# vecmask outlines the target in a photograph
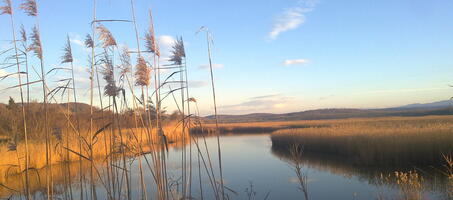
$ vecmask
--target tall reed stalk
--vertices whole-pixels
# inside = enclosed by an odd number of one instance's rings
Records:
[[[134,0],[130,1],[131,6],[131,10],[133,21],[135,36],[139,61],[140,62],[142,58],[141,53],[140,46],[140,42],[138,29],[136,21],[135,8],[134,4]],[[138,159],[139,165],[140,179],[141,199],[147,200],[146,187],[145,181],[144,178],[141,156],[139,156]],[[134,117],[135,125],[137,128],[137,120],[135,112],[134,111]],[[133,98],[134,105],[133,110],[137,109],[136,108],[135,103],[135,98]],[[148,71],[148,67],[146,65],[146,70],[145,74],[149,74],[147,71]],[[147,82],[149,83],[149,75],[145,76],[148,80]],[[132,85],[131,86],[131,91],[135,91]],[[145,104],[144,98],[143,98],[143,102],[144,106]],[[126,75],[127,77],[127,73],[125,73]]]
[[[14,47],[16,66],[17,64],[17,74],[21,103],[21,109],[23,128],[24,137],[25,145],[25,194],[27,199],[30,199],[29,188],[29,176],[28,172],[29,166],[29,159],[28,138],[27,125],[25,107],[22,86],[22,79],[21,75],[22,73],[20,65],[18,48],[16,40],[16,33],[15,29],[13,13],[12,4],[11,0],[4,0],[5,4],[4,6],[0,7],[0,15],[3,14],[8,14],[10,17],[11,28],[12,34],[12,39]],[[19,166],[20,168],[20,164],[19,162]],[[28,81],[27,84],[28,86]]]
[[[96,56],[95,51],[95,46],[96,48],[94,37],[95,39],[96,23],[96,0],[93,0],[93,18],[92,25],[91,30],[92,28],[93,44],[93,48],[91,48],[91,59],[90,80],[90,118],[89,139],[89,152],[91,160],[90,165],[90,194],[91,199],[97,199],[96,191],[94,181],[93,168],[94,163],[92,159],[93,159],[93,130],[94,132],[93,125],[93,111],[94,89],[94,67],[96,63],[95,56]]]
[[[70,63],[71,67],[70,69],[71,73],[71,77],[72,87],[74,102],[75,113],[79,112],[78,111],[77,108],[77,101],[75,83],[74,70],[73,57],[71,45],[70,41],[69,36],[67,36],[67,40],[63,50],[64,54],[63,53],[61,64],[68,63]],[[67,166],[69,181],[70,199],[72,200],[73,198],[71,179],[71,171],[69,167],[69,152],[70,154],[69,147],[69,136],[71,119],[70,116],[70,92],[68,92],[67,96],[67,112],[68,117],[67,124],[66,141],[67,141],[66,145]],[[77,126],[79,126],[77,115],[75,117]],[[77,132],[80,132],[79,128],[77,128]]]
[[[21,5],[21,9],[29,16],[36,18],[36,24],[33,29],[31,37],[32,43],[29,48],[34,51],[35,55],[37,56],[40,61],[41,75],[42,89],[43,93],[44,113],[45,117],[44,122],[44,130],[46,137],[46,163],[47,167],[46,167],[48,174],[46,177],[47,189],[47,198],[52,200],[53,196],[53,187],[52,166],[50,162],[52,160],[51,149],[52,144],[51,139],[49,132],[48,125],[49,127],[48,120],[48,113],[47,96],[45,71],[44,64],[43,49],[40,35],[39,22],[38,8],[37,4],[35,0],[25,0]]]
[[[206,27],[201,27],[199,31],[205,31],[206,33],[207,46],[208,50],[208,54],[209,66],[211,83],[213,100],[216,129],[217,135],[216,133],[217,140],[218,160],[219,164],[220,182],[220,190],[222,195],[222,199],[225,199],[224,186],[223,174],[222,165],[221,149],[220,138],[220,134],[219,130],[217,108],[216,97],[214,80],[213,71],[212,61],[211,50],[211,43],[212,39],[211,35],[209,31]]]

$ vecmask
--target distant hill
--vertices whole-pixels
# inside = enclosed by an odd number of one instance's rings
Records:
[[[412,104],[407,105],[394,108],[395,109],[421,109],[438,108],[443,108],[452,107],[453,105],[453,101],[451,100],[443,100],[445,101],[441,101],[435,102],[422,104],[418,103]]]
[[[256,113],[241,115],[219,115],[219,120],[226,123],[243,122],[275,121],[296,120],[310,120],[333,119],[356,118],[396,116],[415,116],[438,115],[453,115],[453,108],[450,104],[450,100],[436,102],[423,104],[411,104],[398,107],[378,109],[327,109],[321,109],[281,114],[261,113]],[[213,115],[205,117],[205,121],[211,122],[215,119]]]

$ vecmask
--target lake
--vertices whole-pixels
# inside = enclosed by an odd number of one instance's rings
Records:
[[[230,199],[304,199],[304,193],[300,190],[300,186],[291,155],[284,151],[274,148],[269,134],[243,134],[239,135],[229,135],[221,136],[222,156],[224,182],[227,189],[225,191]],[[395,184],[390,181],[381,181],[378,175],[392,173],[392,171],[387,169],[364,168],[344,163],[339,159],[306,153],[302,156],[300,161],[301,171],[306,177],[307,192],[310,199],[335,199],[339,200],[364,199],[376,199],[380,194],[390,198],[396,197],[400,194]],[[168,154],[167,163],[170,188],[173,189],[173,197],[177,198],[178,193],[181,189],[180,185],[181,163],[181,148],[170,148]],[[422,175],[424,179],[424,186],[423,197],[427,199],[446,199],[445,188],[445,180],[440,177],[427,173]],[[200,186],[196,148],[192,143],[192,194],[196,199],[200,199]],[[140,182],[138,158],[129,161],[131,165],[131,179],[132,199],[140,199]],[[206,137],[206,142],[213,161],[213,168],[218,179],[217,144],[216,137]],[[204,199],[214,199],[213,190],[210,185],[210,181],[205,169],[201,167],[202,174],[201,179]],[[155,199],[153,177],[142,158],[148,197]],[[61,180],[55,174],[55,192],[63,199],[68,191],[63,183],[69,180]],[[45,193],[45,182],[41,182],[41,186],[33,187],[34,198],[43,198]],[[107,199],[106,191],[98,180],[96,185],[98,199]],[[78,183],[72,183],[72,190],[75,199],[79,199]],[[9,196],[3,191],[1,196],[5,198]],[[71,166],[71,170],[77,171],[76,167]],[[145,156],[151,161],[150,154]],[[199,136],[200,145],[203,139]],[[187,152],[190,146],[186,146]],[[14,198],[19,199],[18,194]]]

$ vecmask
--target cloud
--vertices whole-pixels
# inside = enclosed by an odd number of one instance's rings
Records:
[[[85,46],[84,42],[78,39],[70,39],[70,42],[79,46],[85,47]]]
[[[199,88],[204,87],[210,84],[206,81],[189,81],[189,87],[192,88]]]
[[[176,40],[174,37],[167,35],[162,35],[157,37],[157,41],[161,55],[161,60],[164,61],[168,61],[171,54],[172,47],[174,44]]]
[[[310,61],[306,59],[286,59],[288,60],[284,60],[282,64],[286,66],[293,65],[301,65],[309,63]]]
[[[160,48],[171,48],[174,44],[176,40],[172,36],[164,35],[160,35],[162,36],[158,36],[158,43]]]
[[[71,33],[70,32],[69,37],[70,42],[74,44],[82,47],[85,48],[85,44],[84,41],[80,35],[76,33]]]
[[[330,95],[324,96],[319,97],[319,100],[322,101],[329,99],[333,97],[335,97],[335,95],[331,94]]]
[[[4,76],[8,74],[7,73],[5,70],[1,69],[0,70],[0,76]]]
[[[271,31],[268,34],[268,38],[272,40],[276,39],[281,33],[298,28],[300,26],[304,23],[305,23],[306,18],[305,14],[310,12],[313,11],[315,6],[317,2],[316,0],[301,0],[303,1],[299,1],[297,6],[286,10],[282,13],[276,18]]]
[[[213,69],[220,69],[224,67],[224,65],[222,64],[212,64]],[[202,65],[201,65],[197,68],[200,69],[209,69],[209,64],[204,64]]]
[[[295,105],[295,98],[278,94],[271,94],[273,95],[268,95],[252,97],[241,103],[237,104],[221,106],[218,109],[222,109],[222,113],[236,113],[234,114],[243,113],[253,113],[266,111],[267,112],[280,112],[289,108]]]
[[[250,98],[251,99],[256,99],[254,100],[259,99],[266,99],[271,98],[278,97],[281,95],[279,94],[271,94],[273,95],[268,95],[258,96]]]

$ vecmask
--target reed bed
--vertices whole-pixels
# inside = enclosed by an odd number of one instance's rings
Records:
[[[253,133],[271,133],[278,130],[284,129],[295,128],[326,127],[330,126],[331,122],[324,120],[315,120],[311,121],[303,120],[298,121],[287,121],[265,122],[257,122],[235,123],[219,123],[218,131],[222,134],[230,134]],[[203,130],[199,127],[194,127],[190,130],[192,134],[216,134],[217,128],[215,124],[211,123],[207,123],[203,125]]]
[[[50,161],[53,165],[65,162],[74,162],[79,160],[80,155],[75,153],[69,154],[69,159],[67,158],[65,153],[68,149],[71,151],[78,151],[78,141],[77,136],[73,131],[71,134],[63,133],[61,138],[52,138],[52,143],[55,144],[55,148],[52,148],[52,160]],[[125,152],[130,156],[134,157],[143,153],[148,153],[151,149],[149,147],[149,141],[158,141],[155,133],[151,133],[153,138],[149,138],[145,128],[132,128],[123,130],[125,136],[126,142],[130,151]],[[2,159],[0,159],[0,178],[19,173],[17,163],[16,152],[9,149],[7,144],[0,145],[0,154],[2,155]],[[42,141],[33,141],[29,143],[30,157],[30,168],[39,169],[46,167],[45,150],[45,143]],[[110,152],[105,150],[104,145],[112,146],[116,143],[120,143],[119,138],[111,144],[109,138],[104,138],[110,136],[102,134],[100,134],[96,137],[93,152],[94,160],[100,160],[106,157]],[[176,122],[170,122],[163,127],[168,139],[169,146],[183,146],[181,130],[177,128]],[[25,153],[24,143],[19,143],[17,149],[19,155],[24,155]],[[89,152],[85,150],[81,154],[87,158]],[[143,149],[142,153],[138,149],[139,144]],[[4,183],[3,179],[0,180],[0,183]],[[184,137],[189,138],[188,133]],[[88,134],[82,137],[86,138]],[[70,141],[67,144],[66,141]]]
[[[330,126],[315,128],[311,127],[307,128],[294,128],[275,131],[271,136],[273,146],[278,147],[288,147],[292,145],[302,145],[305,151],[338,156],[343,158],[347,161],[357,165],[380,166],[378,165],[392,166],[442,165],[444,161],[443,155],[448,155],[453,153],[453,116],[429,116],[427,117],[401,117],[362,119],[330,120]]]

